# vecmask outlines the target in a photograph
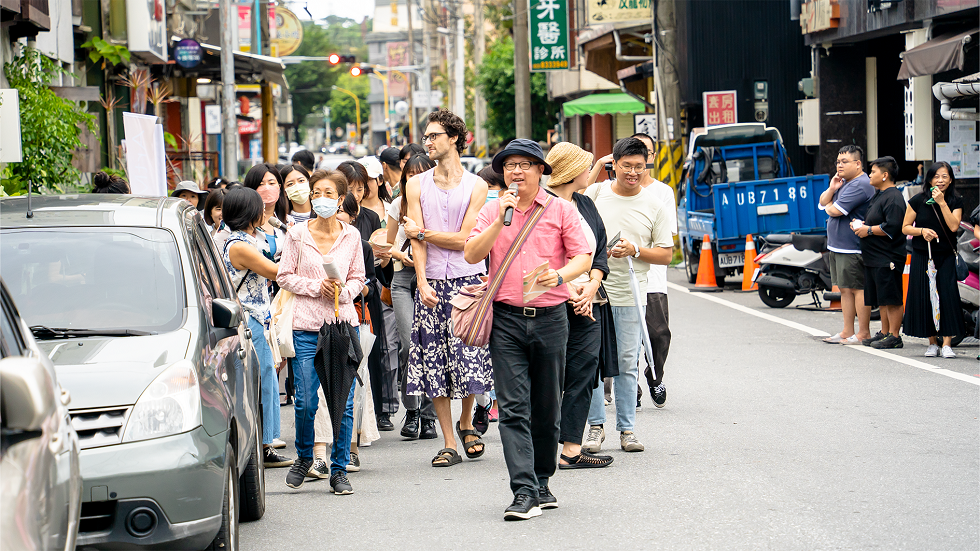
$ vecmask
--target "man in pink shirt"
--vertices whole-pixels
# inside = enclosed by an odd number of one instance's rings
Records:
[[[494,157],[492,164],[494,171],[502,173],[508,186],[517,184],[518,194],[508,191],[482,208],[464,247],[465,260],[473,264],[482,263],[489,254],[491,280],[500,269],[503,259],[525,224],[539,206],[545,209],[509,267],[495,296],[490,346],[500,421],[499,432],[515,499],[505,511],[504,520],[520,520],[540,516],[542,508],[556,508],[557,500],[549,490],[548,481],[556,470],[560,422],[560,408],[568,330],[565,303],[570,296],[563,282],[573,280],[591,267],[591,252],[581,227],[577,210],[572,203],[552,196],[539,186],[541,176],[551,173],[540,146],[531,140],[516,139]],[[524,301],[523,278],[545,262],[549,266],[536,283],[551,289],[529,301]],[[514,209],[511,226],[503,225],[508,208]]]

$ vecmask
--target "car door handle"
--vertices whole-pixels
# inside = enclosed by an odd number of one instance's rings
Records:
[[[246,350],[245,352],[244,348],[240,347],[237,352],[240,359],[244,360],[246,357]]]
[[[246,338],[246,339],[251,340],[252,338],[252,332],[250,328],[246,328],[244,333]]]

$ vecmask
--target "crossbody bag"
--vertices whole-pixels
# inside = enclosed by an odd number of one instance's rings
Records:
[[[527,219],[510,247],[494,277],[488,282],[464,286],[450,302],[452,307],[451,322],[453,334],[467,346],[480,347],[488,345],[493,316],[492,305],[493,299],[502,284],[503,278],[533,229],[552,202],[553,197],[549,196],[543,206],[539,203]]]

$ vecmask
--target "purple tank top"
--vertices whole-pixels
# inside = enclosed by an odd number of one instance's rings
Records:
[[[443,232],[456,232],[460,231],[472,194],[473,188],[479,177],[465,170],[459,185],[450,190],[444,190],[435,185],[433,177],[434,168],[420,175],[420,200],[423,218],[422,226],[427,229]],[[426,275],[428,279],[451,279],[485,273],[485,263],[471,264],[465,261],[463,251],[449,250],[427,243]]]

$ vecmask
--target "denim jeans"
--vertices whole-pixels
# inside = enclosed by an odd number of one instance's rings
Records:
[[[295,380],[295,395],[294,402],[296,437],[295,444],[299,459],[313,459],[314,427],[314,420],[319,402],[317,393],[320,383],[314,367],[314,359],[316,352],[318,332],[294,330],[293,334],[296,357],[289,360],[293,365]],[[339,434],[335,434],[331,454],[331,472],[345,471],[350,459],[350,444],[353,427],[353,401],[354,385],[352,384],[341,423]]]
[[[264,326],[249,315],[248,320],[248,325],[251,332],[251,340],[259,362],[261,390],[261,409],[263,430],[262,441],[263,445],[271,445],[274,439],[279,437],[281,433],[279,392],[279,383],[273,362],[273,356],[268,342],[265,337]]]
[[[616,406],[616,430],[621,431],[633,431],[635,423],[637,392],[638,363],[642,342],[642,331],[646,330],[645,324],[635,305],[626,307],[612,306],[611,310],[616,330],[617,347],[619,355],[619,375],[613,378],[615,408]],[[603,386],[599,385],[593,392],[588,419],[589,425],[603,425],[606,417]],[[645,305],[642,307],[645,313]]]

